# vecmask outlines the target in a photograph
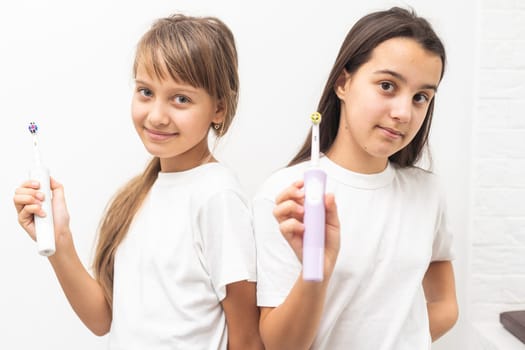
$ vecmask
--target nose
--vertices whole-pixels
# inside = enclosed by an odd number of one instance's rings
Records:
[[[399,96],[392,102],[391,113],[391,118],[395,120],[400,123],[407,123],[411,120],[412,114],[412,97]]]
[[[168,124],[169,124],[170,120],[168,112],[167,107],[163,102],[158,100],[153,103],[151,108],[148,114],[148,119],[150,123],[154,126],[164,126]]]

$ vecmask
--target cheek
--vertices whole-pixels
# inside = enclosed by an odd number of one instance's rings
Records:
[[[410,130],[410,134],[408,139],[406,140],[406,144],[405,146],[412,142],[415,137],[418,133],[423,125],[423,124],[425,120],[425,116],[421,117],[412,119],[412,126]]]
[[[352,110],[353,118],[357,118],[363,121],[375,121],[378,117],[382,117],[388,108],[386,101],[382,100],[380,96],[371,88],[366,88],[368,89],[363,89],[353,92],[352,98],[349,102]]]
[[[387,115],[387,111],[383,104],[379,103],[362,103],[353,110],[351,114],[352,115],[351,119],[353,124],[358,126],[363,129],[370,129],[384,121],[384,116]]]
[[[134,123],[137,123],[143,121],[147,113],[144,104],[140,103],[134,99],[132,100],[131,109],[131,116]]]
[[[425,110],[423,113],[417,114],[415,118],[413,118],[413,131],[414,135],[417,133],[422,126],[425,120],[427,111]]]
[[[212,117],[209,109],[203,108],[200,106],[191,106],[193,107],[183,111],[181,111],[177,114],[178,120],[178,124],[189,128],[193,128],[196,130],[206,129],[211,125]]]

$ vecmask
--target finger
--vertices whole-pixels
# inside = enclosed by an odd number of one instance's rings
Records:
[[[279,223],[280,222],[285,220],[289,218],[294,218],[302,222],[304,215],[304,209],[303,205],[293,200],[287,200],[275,206],[273,210],[273,214]]]
[[[304,234],[304,224],[301,222],[297,220],[292,218],[281,222],[279,225],[280,230],[284,237],[288,240],[295,236],[303,236]]]
[[[290,199],[299,201],[304,199],[304,191],[302,191],[302,189],[304,185],[304,181],[302,180],[298,180],[288,187],[283,191],[276,197],[276,204],[278,204],[282,202]]]
[[[51,178],[51,185],[52,193],[53,199],[52,197],[53,202],[60,206],[60,207],[64,209],[66,208],[65,199],[64,188],[62,184],[58,182]]]
[[[36,188],[34,187],[20,187],[16,188],[15,193],[15,195],[20,194],[25,194],[34,196],[37,193],[41,191],[38,191],[39,186],[36,186]]]
[[[38,189],[40,188],[40,184],[39,181],[30,179],[30,180],[25,181],[21,184],[19,188],[27,188]]]
[[[15,191],[15,196],[20,195],[26,195],[34,197],[39,197],[43,198],[41,195],[43,195],[43,193],[37,190],[37,189],[25,187],[18,187]],[[40,195],[36,195],[39,193],[42,194]]]
[[[53,192],[56,189],[62,188],[63,190],[63,185],[57,181],[52,177],[50,177],[50,187]]]
[[[340,226],[335,199],[333,194],[326,194],[325,197],[326,219],[326,230],[325,253],[325,257],[331,261],[330,266],[334,266],[335,262],[337,258],[340,247]]]
[[[37,194],[39,193],[20,193],[22,194],[17,194],[13,197],[13,201],[17,212],[20,212],[25,206],[30,205],[38,204],[39,205],[41,204],[41,200],[38,198],[42,198],[44,197]]]
[[[337,210],[337,206],[335,201],[335,197],[333,193],[327,193],[325,196],[326,221],[327,224],[331,226],[339,227],[339,219]]]
[[[34,188],[39,188],[38,182],[27,182],[22,185],[26,187],[19,187],[15,190],[15,194],[13,200],[17,212],[20,212],[24,205],[39,203],[44,200],[44,194],[36,189]]]
[[[26,221],[28,217],[29,218],[35,215],[36,215],[40,217],[44,217],[47,215],[40,204],[30,204],[32,205],[27,205],[23,207],[19,214],[19,222]]]
[[[41,202],[40,198],[43,198],[43,193],[34,191],[33,192],[23,193],[16,193],[13,198],[15,205],[24,205],[31,204],[39,202]]]

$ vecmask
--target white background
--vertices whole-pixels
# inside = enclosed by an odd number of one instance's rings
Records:
[[[444,41],[448,56],[448,66],[438,94],[431,140],[434,168],[445,184],[451,211],[451,227],[456,235],[456,275],[461,317],[456,327],[436,345],[433,349],[467,349],[469,316],[467,299],[469,244],[469,201],[470,133],[474,106],[477,16],[475,2],[449,1],[429,2],[421,0],[398,2],[376,0],[364,2],[338,1],[302,2],[269,0],[262,2],[236,1],[113,1],[93,0],[88,2],[19,0],[0,3],[0,85],[1,121],[0,152],[2,165],[0,187],[0,270],[0,349],[105,349],[106,337],[97,338],[86,329],[69,307],[46,258],[37,255],[35,245],[18,226],[12,200],[15,188],[25,179],[32,160],[31,138],[26,125],[35,120],[40,126],[40,144],[44,159],[53,176],[64,184],[76,247],[83,262],[88,266],[91,261],[97,225],[106,204],[114,192],[128,179],[143,169],[149,157],[135,133],[130,120],[130,100],[132,89],[131,67],[136,42],[155,19],[178,11],[191,15],[214,15],[225,21],[235,34],[240,62],[241,91],[239,108],[233,127],[218,148],[218,158],[235,169],[248,194],[252,195],[260,183],[274,170],[285,165],[301,144],[307,132],[309,114],[315,110],[324,84],[343,39],[353,23],[368,12],[396,5],[411,6],[421,15],[427,17]]]

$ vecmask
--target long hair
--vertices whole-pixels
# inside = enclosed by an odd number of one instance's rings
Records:
[[[320,100],[317,111],[322,114],[322,122],[320,126],[320,151],[324,153],[330,149],[337,135],[340,120],[340,101],[334,90],[337,80],[345,68],[348,73],[353,73],[369,60],[373,49],[386,40],[398,37],[404,37],[412,39],[419,43],[424,49],[435,54],[441,58],[442,63],[441,80],[445,69],[446,56],[443,44],[426,19],[417,16],[414,12],[393,6],[390,10],[374,12],[362,17],[352,28],[345,38],[329,76]],[[428,141],[435,101],[434,96],[429,105],[423,124],[411,142],[405,147],[389,157],[390,161],[401,167],[412,166],[419,158]],[[309,159],[311,146],[311,131],[299,151],[289,164],[290,165]]]
[[[195,87],[204,89],[209,95],[222,103],[225,109],[225,117],[219,130],[209,127],[219,136],[224,135],[231,124],[237,108],[239,87],[237,54],[233,34],[223,22],[213,17],[192,17],[176,14],[169,17],[157,20],[147,32],[143,35],[138,44],[133,69],[133,76],[135,76],[139,67],[143,67],[150,76],[163,80],[170,78],[176,81],[187,83]],[[102,287],[108,304],[112,308],[114,262],[117,246],[123,241],[134,218],[155,181],[160,170],[160,158],[154,157],[141,175],[136,176],[117,192],[107,208],[104,216],[101,221],[93,266],[95,277]]]

